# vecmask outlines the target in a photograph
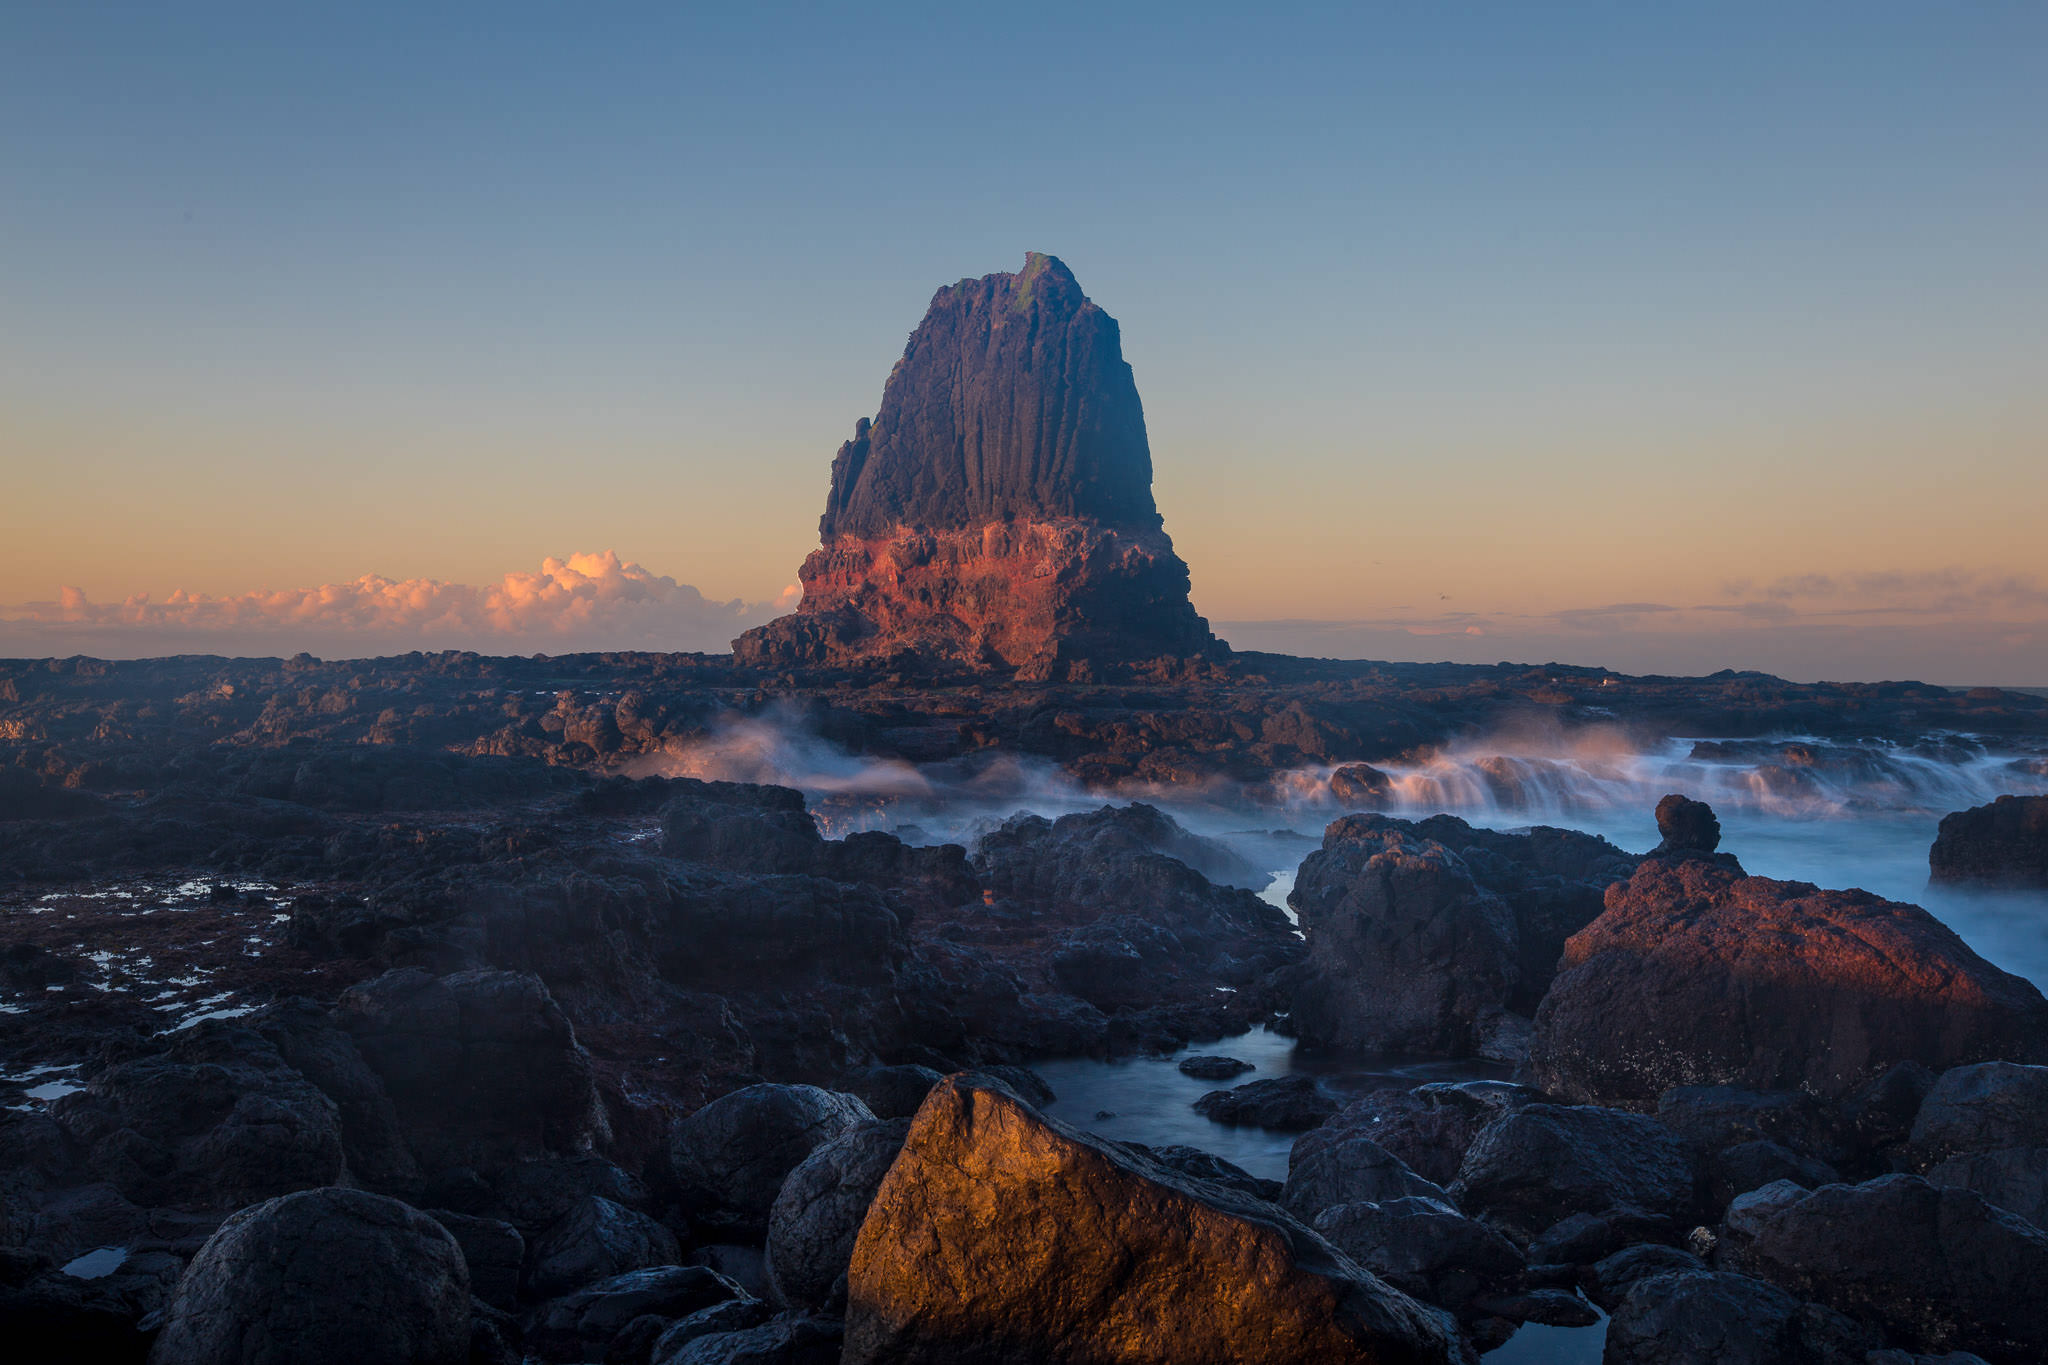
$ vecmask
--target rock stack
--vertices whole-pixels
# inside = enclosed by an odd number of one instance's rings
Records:
[[[902,666],[1009,673],[1024,679],[1061,680],[1095,677],[1098,665],[1205,655],[1224,651],[1191,605],[1189,572],[1165,532],[1151,493],[1152,467],[1142,408],[1114,319],[1085,297],[1068,268],[1054,257],[1031,252],[1021,272],[970,279],[940,290],[887,381],[878,416],[860,421],[835,458],[820,544],[799,570],[804,596],[798,611],[745,634],[733,646],[740,664],[771,667]]]

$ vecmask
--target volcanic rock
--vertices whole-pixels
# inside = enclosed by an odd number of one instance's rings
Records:
[[[1714,862],[1650,859],[1627,882],[1610,887],[1602,917],[1569,940],[1559,975],[1538,1011],[1531,1069],[1537,1084],[1562,1098],[1645,1108],[1666,1090],[1683,1085],[1737,1085],[1758,1090],[1804,1090],[1825,1098],[1843,1098],[1897,1062],[1917,1061],[1937,1069],[1991,1059],[2030,1061],[2048,1055],[2048,1003],[2032,985],[1989,964],[1925,910],[1858,891],[1824,891],[1809,884],[1750,877]]]
[[[1713,854],[1718,847],[1721,835],[1720,824],[1710,805],[1675,793],[1661,799],[1654,812],[1662,840],[1651,856],[1685,854]]]
[[[650,1217],[598,1196],[586,1195],[536,1241],[532,1250],[531,1290],[536,1297],[550,1298],[597,1281],[640,1269],[673,1264],[680,1260],[680,1249],[674,1234]]]
[[[393,1199],[354,1190],[326,1188],[298,1192],[246,1208],[227,1220],[188,1267],[149,1359],[155,1365],[458,1365],[467,1359],[471,1336],[470,1276],[455,1238],[431,1218]]]
[[[806,1085],[756,1084],[721,1097],[677,1123],[671,1140],[673,1167],[697,1216],[709,1224],[757,1234],[767,1229],[772,1208],[787,1176],[818,1148],[861,1125],[875,1123],[874,1114],[856,1097]]]
[[[1345,1121],[1350,1111],[1303,1136],[1290,1150],[1288,1175],[1279,1202],[1306,1222],[1334,1205],[1358,1202],[1382,1202],[1408,1197],[1448,1199],[1442,1187],[1411,1170],[1402,1160],[1365,1135],[1374,1129]]]
[[[1999,1365],[2039,1362],[2048,1352],[2048,1302],[2039,1291],[2048,1281],[2048,1233],[1962,1189],[1937,1187],[1913,1175],[1891,1175],[1857,1185],[1828,1185],[1810,1193],[1789,1184],[1773,1185],[1736,1201],[1725,1218],[1722,1252],[1737,1267],[1850,1315],[1884,1325],[1896,1343],[1921,1351],[1970,1350]]]
[[[1635,1282],[1613,1314],[1603,1359],[1606,1365],[1848,1365],[1863,1362],[1872,1335],[1843,1316],[1816,1305],[1803,1304],[1779,1287],[1744,1275],[1695,1270],[1648,1276]]]
[[[2022,796],[2004,795],[1989,804],[1944,816],[1929,852],[1930,876],[1934,882],[2036,887],[2048,887],[2048,795]]]
[[[603,1280],[545,1304],[536,1312],[530,1342],[546,1360],[579,1361],[602,1359],[609,1344],[630,1322],[652,1313],[669,1318],[684,1318],[706,1308],[746,1297],[740,1287],[730,1279],[704,1266],[670,1266],[639,1270]]]
[[[1193,1102],[1193,1108],[1214,1122],[1284,1131],[1305,1131],[1320,1125],[1338,1110],[1337,1102],[1322,1091],[1312,1075],[1298,1074],[1251,1082],[1233,1088],[1208,1092]]]
[[[966,280],[940,290],[889,378],[875,420],[862,419],[833,461],[831,490],[820,526],[821,545],[798,571],[805,595],[796,613],[749,632],[733,644],[739,664],[772,667],[857,665],[909,656],[923,663],[1018,672],[1023,677],[1086,676],[1091,663],[1222,652],[1190,602],[1188,569],[1173,551],[1151,494],[1152,466],[1141,405],[1114,319],[1086,298],[1064,263],[1032,252],[1021,272]]]
[[[1296,991],[1292,1019],[1304,1044],[1347,1051],[1469,1057],[1483,1051],[1500,1026],[1518,974],[1517,926],[1506,903],[1479,887],[1458,855],[1435,841],[1415,836],[1393,822],[1347,816],[1329,825],[1321,848],[1303,861],[1290,899],[1310,948]]]
[[[1465,1217],[1440,1199],[1410,1196],[1375,1202],[1342,1203],[1326,1209],[1314,1219],[1314,1229],[1358,1264],[1411,1295],[1455,1311],[1482,1292],[1498,1292],[1514,1285],[1524,1268],[1524,1257],[1503,1236],[1477,1221]]]
[[[1003,1088],[956,1075],[933,1091],[871,1207],[852,1256],[845,1361],[992,1365],[1050,1360],[1228,1362],[1451,1362],[1463,1353],[1449,1322],[1358,1268],[1317,1235],[1267,1204],[1179,1174],[1118,1146],[1040,1116]]]
[[[1452,1192],[1461,1208],[1534,1231],[1574,1212],[1596,1213],[1621,1207],[1662,1215],[1675,1215],[1690,1206],[1694,1191],[1694,1167],[1686,1147],[1662,1125],[1646,1117],[1596,1107],[1531,1104],[1506,1114],[1482,1130],[1472,1143]]]
[[[859,1230],[875,1193],[901,1149],[911,1122],[905,1118],[857,1126],[813,1151],[786,1177],[769,1216],[766,1249],[767,1274],[776,1300],[791,1309],[818,1311],[843,1309],[846,1271]]]

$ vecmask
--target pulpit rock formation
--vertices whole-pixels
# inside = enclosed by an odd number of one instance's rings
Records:
[[[1099,665],[1216,655],[1226,651],[1191,605],[1189,571],[1174,550],[1151,494],[1152,467],[1142,408],[1115,320],[1085,296],[1068,267],[1052,256],[1031,252],[1021,272],[993,274],[940,289],[886,383],[878,415],[860,422],[835,457],[820,543],[799,571],[804,596],[797,611],[745,634],[733,646],[742,665],[797,668],[899,666],[974,670],[1047,680],[1087,679]]]

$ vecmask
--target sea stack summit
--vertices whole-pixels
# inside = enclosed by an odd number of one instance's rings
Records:
[[[901,666],[968,668],[1040,680],[1085,679],[1101,665],[1218,654],[1225,650],[1189,603],[1190,575],[1165,532],[1151,492],[1152,467],[1141,404],[1114,319],[1086,298],[1071,272],[1057,258],[1031,252],[1021,272],[993,274],[940,289],[887,381],[876,419],[862,419],[835,457],[820,544],[798,571],[804,594],[798,611],[747,633],[733,644],[740,664],[789,667]]]

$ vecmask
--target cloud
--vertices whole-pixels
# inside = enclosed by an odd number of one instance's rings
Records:
[[[466,649],[500,653],[562,653],[593,650],[725,651],[734,635],[794,606],[793,588],[772,603],[721,602],[606,551],[545,559],[538,572],[512,572],[495,582],[474,586],[423,578],[398,580],[372,574],[347,583],[225,596],[175,592],[160,603],[138,595],[117,603],[93,603],[78,588],[64,588],[55,602],[36,602],[0,612],[0,652],[11,654],[88,653],[119,657],[181,652],[272,654],[307,652],[339,657],[421,650]]]
[[[1340,620],[1244,620],[1215,622],[1219,634],[1239,648],[1325,656],[1419,661],[1561,663],[1604,666],[1634,673],[1704,674],[1725,668],[1756,669],[1800,680],[1918,679],[1947,684],[2048,685],[2048,590],[2031,576],[1954,570],[1912,573],[1813,573],[1785,577],[1761,586],[1746,580],[1724,584],[1724,594],[1741,600],[1685,604],[1621,602],[1543,612],[1419,613]]]

